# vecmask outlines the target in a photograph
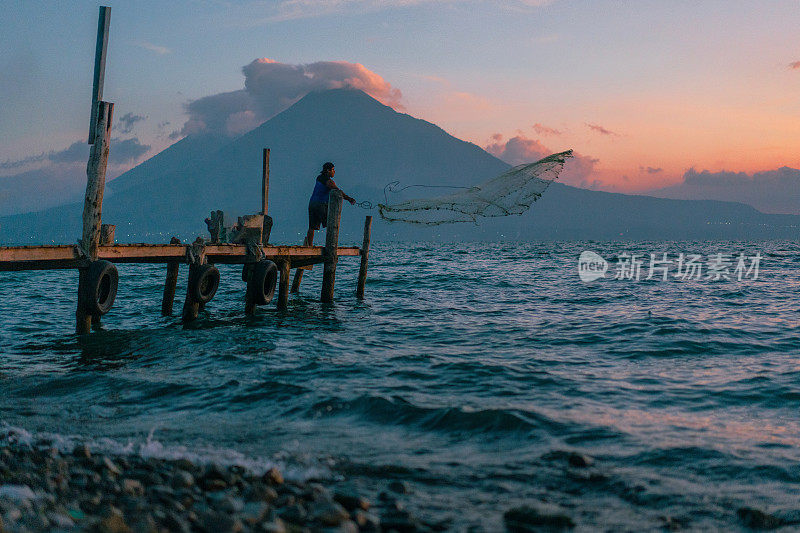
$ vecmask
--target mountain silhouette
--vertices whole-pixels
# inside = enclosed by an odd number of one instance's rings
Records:
[[[271,242],[300,244],[307,225],[307,203],[317,174],[326,160],[336,163],[336,183],[357,200],[384,201],[384,186],[396,180],[405,185],[470,186],[507,170],[510,166],[475,145],[453,137],[434,124],[400,113],[357,90],[338,89],[311,93],[286,110],[246,134],[234,139],[209,135],[193,135],[182,140],[107,184],[103,213],[104,222],[117,225],[118,242],[166,242],[174,235],[187,240],[207,233],[203,221],[211,210],[224,209],[229,220],[260,210],[262,148],[271,148],[269,214],[275,219]],[[800,223],[799,215],[766,215],[749,206],[733,202],[674,200],[585,190],[554,183],[534,206],[524,215],[481,220],[479,225],[465,224],[432,227],[383,223],[376,215],[373,230],[374,238],[412,240],[445,239],[478,240],[515,239],[696,239],[793,238]],[[38,212],[0,218],[0,242],[6,244],[71,243],[80,235],[81,204],[70,204]],[[357,242],[365,215],[378,213],[345,205],[340,240]],[[420,196],[441,194],[435,189],[413,189]]]

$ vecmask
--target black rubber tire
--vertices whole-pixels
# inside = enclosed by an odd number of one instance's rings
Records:
[[[203,264],[195,267],[189,281],[189,290],[193,300],[198,303],[205,304],[212,300],[219,286],[220,280],[220,275],[219,271],[214,265],[208,264]]]
[[[250,293],[253,300],[257,305],[266,305],[271,301],[274,295],[278,277],[278,269],[274,262],[265,259],[253,265],[251,275],[248,281],[248,285],[247,289]]]
[[[88,313],[94,315],[103,315],[111,309],[114,303],[117,292],[119,277],[117,269],[114,264],[106,260],[98,260],[92,262],[88,269],[87,278],[87,282],[85,286],[84,301],[87,307]]]

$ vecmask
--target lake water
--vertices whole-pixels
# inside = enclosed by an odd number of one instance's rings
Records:
[[[286,313],[267,305],[254,317],[245,317],[240,269],[221,265],[222,287],[196,323],[184,329],[178,317],[160,317],[164,265],[120,265],[120,289],[114,309],[103,318],[103,330],[81,339],[72,334],[77,276],[73,271],[0,273],[0,423],[7,429],[89,439],[112,451],[238,462],[260,469],[276,462],[292,476],[346,480],[374,497],[393,479],[408,482],[407,506],[419,515],[451,519],[452,528],[501,529],[504,510],[534,500],[562,506],[582,529],[658,529],[668,517],[693,529],[741,529],[736,509],[748,505],[793,520],[800,514],[800,245],[786,242],[674,242],[570,243],[373,244],[366,300],[354,299],[357,259],[340,258],[335,305],[318,303],[321,267],[306,274],[299,297],[293,295]],[[757,279],[680,279],[674,263],[668,280],[646,279],[650,252],[676,260],[680,254],[732,254],[731,275],[739,254],[761,255]],[[590,249],[610,262],[606,277],[585,284],[578,277],[578,256]],[[640,281],[612,278],[624,253],[645,256]],[[569,465],[572,451],[594,459],[588,469]],[[182,267],[175,309],[180,312],[187,268]]]

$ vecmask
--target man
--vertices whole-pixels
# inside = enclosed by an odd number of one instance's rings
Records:
[[[330,190],[337,189],[341,191],[343,198],[352,204],[355,204],[355,200],[339,189],[333,180],[335,173],[335,168],[332,162],[326,162],[322,168],[322,172],[317,176],[315,186],[310,199],[308,208],[309,218],[309,226],[306,238],[305,244],[309,245],[313,244],[314,234],[315,230],[326,227],[328,204]]]

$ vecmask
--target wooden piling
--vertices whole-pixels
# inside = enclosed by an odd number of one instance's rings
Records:
[[[279,272],[278,300],[277,304],[278,310],[286,310],[288,306],[289,288],[289,281],[291,273],[290,267],[291,265],[289,258],[287,257],[278,262]]]
[[[195,300],[192,294],[192,285],[191,281],[197,274],[197,269],[202,265],[206,263],[205,247],[200,237],[191,246],[189,274],[187,285],[187,291],[182,313],[182,319],[185,323],[197,319],[201,308],[201,304]]]
[[[176,290],[179,271],[179,261],[171,261],[167,263],[167,271],[162,300],[162,316],[170,316],[173,311],[174,299]],[[182,242],[176,237],[172,237],[170,243],[174,245]]]
[[[97,260],[101,229],[102,207],[106,170],[110,146],[110,134],[111,130],[114,104],[107,102],[98,102],[97,109],[97,123],[95,127],[95,142],[92,146],[87,167],[87,183],[83,214],[83,229],[80,244],[88,262]],[[76,333],[81,334],[87,333],[91,330],[92,316],[86,311],[87,303],[85,299],[86,287],[88,283],[88,264],[79,269],[78,302],[76,312]]]
[[[295,270],[295,273],[291,288],[291,293],[299,293],[299,287],[302,281],[304,268],[299,268]],[[313,243],[313,233],[312,235],[312,239],[310,242],[306,236],[303,242],[303,246],[311,246]]]
[[[323,281],[322,285],[321,298],[321,302],[332,302],[333,298],[335,279],[335,273],[338,260],[338,240],[343,198],[341,190],[336,189],[332,189],[329,195],[328,212],[325,249],[324,256]]]
[[[270,168],[270,148],[263,148],[262,167],[262,205],[261,214],[266,215],[268,214],[268,198],[269,190]]]
[[[358,299],[363,299],[364,295],[367,272],[369,249],[371,237],[371,230],[372,216],[367,215],[365,219],[363,241],[361,252],[361,260],[358,278],[356,295]]]

